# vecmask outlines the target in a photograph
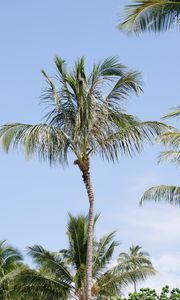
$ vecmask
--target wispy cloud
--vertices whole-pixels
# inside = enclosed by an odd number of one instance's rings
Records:
[[[149,279],[140,286],[154,288],[160,291],[162,287],[168,284],[171,288],[180,286],[180,251],[173,251],[171,252],[165,252],[157,258],[153,259],[153,263],[156,269],[158,269],[158,274],[155,276]]]
[[[147,202],[142,207],[138,207],[138,201],[135,200],[149,187],[157,184],[162,181],[156,174],[149,172],[135,178],[129,177],[129,188],[124,195],[124,201],[118,202],[116,204],[116,213],[113,209],[107,213],[105,217],[108,222],[108,226],[111,224],[112,229],[118,229],[117,235],[122,244],[118,252],[125,251],[133,244],[138,244],[142,246],[144,251],[145,250],[150,253],[152,260],[154,266],[158,272],[157,275],[150,278],[138,286],[143,287],[149,287],[160,291],[163,286],[167,284],[172,288],[180,286],[180,243],[179,239],[180,217],[180,208],[171,206],[171,205],[163,203]],[[105,225],[101,229],[104,233],[108,230]]]

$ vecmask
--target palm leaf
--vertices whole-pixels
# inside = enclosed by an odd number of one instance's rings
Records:
[[[153,187],[146,191],[142,197],[140,202],[141,206],[145,201],[150,200],[152,200],[156,202],[163,201],[165,201],[171,204],[175,205],[179,205],[180,203],[180,187],[176,186],[172,186],[160,185],[162,186]]]
[[[96,250],[94,254],[93,265],[93,275],[96,277],[98,277],[101,273],[105,267],[106,269],[107,267],[107,266],[110,262],[112,258],[113,252],[114,254],[115,249],[119,244],[118,242],[114,240],[115,231],[110,233],[109,234],[102,237],[99,242],[96,243]]]
[[[20,146],[23,146],[24,154],[28,157],[32,156],[36,154],[40,159],[47,160],[51,163],[56,162],[67,163],[67,152],[66,150],[70,142],[69,141],[68,136],[63,133],[59,128],[55,128],[52,126],[44,124],[33,125],[25,124],[16,123],[12,124],[9,124],[1,126],[0,131],[0,136],[3,148],[7,153],[12,145],[13,148]]]
[[[117,57],[112,56],[107,58],[103,61],[97,65],[97,69],[100,77],[112,80],[112,76],[118,77],[123,75],[124,71],[126,68],[127,67],[120,63]]]
[[[136,153],[140,152],[142,149],[145,141],[150,142],[153,140],[151,139],[161,134],[165,131],[168,130],[169,127],[162,123],[158,122],[150,122],[146,121],[148,122],[140,122],[135,125],[126,126],[117,132],[116,132],[112,134],[104,140],[102,142],[100,139],[99,143],[102,151],[101,152],[102,156],[106,156],[107,159],[111,159],[113,160],[118,159],[118,154],[127,154],[131,156],[132,156]]]
[[[168,147],[177,148],[180,144],[180,132],[176,132],[178,131],[174,132],[167,132],[163,134],[159,137],[159,142],[160,142],[166,146]]]
[[[163,162],[166,161],[174,163],[177,165],[179,165],[180,163],[180,151],[171,150],[162,152],[161,153],[159,157],[159,162]]]
[[[163,116],[163,119],[171,118],[175,118],[179,119],[180,117],[180,106],[177,106],[175,109],[174,111],[174,109],[169,113]]]
[[[67,267],[59,254],[60,253],[53,253],[46,250],[41,246],[37,245],[35,245],[31,247],[28,247],[28,254],[33,258],[35,263],[36,263],[42,268],[47,268],[52,271],[51,272],[56,274],[62,281],[68,284],[70,284],[72,281],[72,277],[70,273],[67,268]]]
[[[45,299],[49,298],[54,300],[61,299],[67,299],[68,295],[70,294],[70,290],[72,287],[63,281],[60,280],[55,277],[51,274],[48,274],[44,275],[43,273],[28,269],[24,270],[16,277],[15,288],[18,288],[18,294],[20,295],[24,295],[24,297],[30,297],[34,298],[35,297],[39,299]]]
[[[132,72],[134,71],[123,74],[121,77],[116,83],[106,98],[105,102],[109,104],[110,106],[113,104],[117,104],[122,100],[126,100],[133,91],[137,96],[141,90],[142,91],[141,85],[142,85],[140,73],[138,72]]]
[[[7,244],[6,241],[0,241],[0,298],[3,300],[10,299],[10,294],[12,289],[12,285],[14,281],[14,279],[20,271],[23,265],[22,262],[22,256],[20,252],[15,248],[10,245]]]
[[[128,33],[140,33],[146,31],[166,31],[179,22],[180,8],[180,1],[166,0],[137,0],[132,2],[134,3],[125,6],[124,15],[123,21],[118,25],[118,28]]]

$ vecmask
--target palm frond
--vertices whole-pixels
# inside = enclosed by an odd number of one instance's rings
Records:
[[[85,265],[86,263],[86,259],[87,239],[88,219],[88,215],[79,215],[76,217],[72,215],[69,212],[69,216],[67,228],[67,234],[69,241],[69,247],[68,251],[61,251],[61,252],[64,256],[76,269],[77,270],[79,269],[81,265]],[[96,214],[94,220],[94,227],[100,215]]]
[[[163,116],[163,119],[175,118],[179,119],[180,117],[180,106],[175,107],[170,113],[169,113]]]
[[[0,241],[0,267],[1,265],[0,272],[1,276],[3,276],[7,274],[15,269],[22,263],[23,257],[19,250],[6,243],[6,241],[2,240],[4,241]]]
[[[3,148],[7,153],[11,146],[15,148],[22,145],[26,157],[30,157],[36,155],[41,159],[48,160],[50,164],[56,162],[67,163],[67,150],[70,142],[68,136],[62,132],[59,128],[55,128],[52,126],[45,124],[32,125],[26,124],[15,123],[13,124],[9,124],[1,126],[0,131],[0,136]]]
[[[165,161],[173,163],[175,163],[178,167],[180,163],[180,151],[170,150],[169,151],[165,151],[160,153],[159,160],[159,162],[163,162]]]
[[[35,263],[39,265],[40,268],[49,268],[47,269],[52,271],[51,272],[56,274],[62,281],[68,284],[70,284],[72,281],[72,277],[63,260],[59,254],[57,253],[53,253],[46,250],[41,246],[37,245],[35,245],[31,247],[28,247],[28,253],[33,259]]]
[[[58,79],[59,78],[61,83],[64,84],[66,82],[66,78],[67,74],[65,64],[65,60],[64,60],[60,57],[59,56],[55,56],[54,62],[56,66],[57,75],[58,74],[59,75]]]
[[[67,299],[70,293],[71,286],[63,281],[62,281],[58,279],[52,274],[48,274],[44,275],[43,273],[28,269],[23,271],[16,277],[15,288],[19,290],[18,291],[19,296],[22,295],[25,297],[29,297],[41,299],[45,299],[49,298],[54,300],[61,299]]]
[[[139,266],[134,270],[130,270],[126,272],[125,273],[122,268],[122,279],[124,277],[125,281],[126,279],[125,283],[128,284],[136,282],[140,282],[145,280],[149,277],[157,274],[157,271],[151,266]]]
[[[124,14],[122,22],[118,26],[118,28],[128,33],[132,32],[137,34],[146,31],[153,31],[157,32],[161,31],[165,31],[178,24],[179,20],[180,10],[180,2],[171,0],[137,0],[132,2],[132,4],[126,5],[124,10]]]
[[[145,258],[145,262],[148,264],[151,264],[150,257],[149,253],[147,251],[143,251],[141,246],[139,245],[132,245],[129,249],[130,255],[135,256],[136,256],[140,259]]]
[[[88,216],[81,215],[76,218],[70,214],[69,213],[69,217],[67,229],[67,233],[69,240],[69,254],[70,254],[69,258],[74,265],[77,270],[79,269],[82,264],[85,265],[86,263],[86,259],[87,239],[88,217]]]
[[[121,290],[123,286],[128,285],[129,280],[128,280],[126,276],[122,277],[118,271],[114,268],[111,269],[101,275],[96,282],[96,286],[99,287],[98,292],[98,296],[101,297],[101,296],[105,297],[109,299],[110,298],[113,296],[121,294]]]
[[[112,76],[118,77],[123,75],[124,71],[126,68],[127,67],[120,63],[119,64],[119,59],[117,57],[113,56],[105,59],[105,60],[98,64],[98,67],[99,75],[103,77],[101,78],[108,78],[112,80]]]
[[[52,105],[52,104],[54,105],[56,110],[60,108],[61,100],[60,96],[56,90],[56,87],[53,81],[47,74],[44,69],[43,71],[42,69],[42,73],[46,80],[48,87],[45,89],[44,90],[41,96],[41,98],[44,102]]]
[[[152,200],[156,202],[163,201],[167,202],[173,205],[179,205],[180,203],[180,187],[176,186],[172,186],[160,185],[162,186],[158,186],[150,188],[150,189],[145,192],[141,199],[140,204],[141,206],[145,201],[149,200],[152,201]]]
[[[110,106],[114,104],[116,105],[123,100],[127,100],[132,92],[134,92],[137,96],[139,92],[142,91],[142,87],[141,89],[142,83],[140,73],[136,71],[135,72],[131,71],[133,72],[124,73],[114,86],[106,98],[105,102],[109,104]]]
[[[166,131],[170,130],[170,127],[169,127],[163,123],[159,122],[148,121],[146,122],[140,122],[135,125],[126,126],[123,128],[107,137],[105,140],[99,141],[102,151],[102,156],[106,156],[107,159],[114,160],[118,159],[118,154],[120,153],[121,155],[126,154],[132,156],[136,153],[140,152],[142,149],[145,141],[148,142],[152,142],[152,139]]]
[[[135,282],[133,280],[140,281],[144,280],[149,276],[155,275],[155,272],[154,268],[151,273],[150,268],[143,267],[136,269],[138,270],[133,270],[125,271],[125,270],[120,267],[122,266],[117,265],[106,272],[97,280],[96,284],[99,288],[99,296],[101,296],[102,295],[111,299],[112,296],[121,294],[122,288],[128,288],[126,287]]]
[[[176,131],[171,131],[173,132],[167,132],[158,137],[159,142],[160,142],[164,145],[168,147],[175,148],[179,147],[180,143],[180,132]]]
[[[12,287],[11,286],[14,281],[14,279],[17,275],[21,269],[23,265],[22,260],[23,259],[21,254],[18,249],[15,248],[10,245],[7,244],[6,241],[0,241],[0,298],[3,300],[10,299],[10,295]]]
[[[106,266],[106,269],[111,260],[116,247],[119,245],[119,242],[118,242],[114,240],[115,232],[115,231],[110,233],[109,234],[102,237],[99,242],[96,243],[96,249],[94,254],[93,269],[93,273],[96,278],[102,271]]]

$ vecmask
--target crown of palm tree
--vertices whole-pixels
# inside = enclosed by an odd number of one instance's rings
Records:
[[[135,32],[133,33],[138,33],[146,31],[154,31],[156,32],[161,31],[165,31],[178,24],[179,23],[180,9],[180,1],[166,0],[135,0],[130,4],[125,6],[123,20],[118,26],[118,28],[128,33]]]
[[[134,285],[135,293],[136,291],[136,285],[138,281],[144,280],[149,276],[157,274],[151,262],[150,258],[149,253],[141,250],[143,248],[138,245],[135,246],[131,246],[129,249],[129,252],[124,252],[120,253],[118,260],[118,261],[122,268],[126,271],[137,271],[137,270],[141,271],[141,277],[137,277],[135,272],[132,276],[132,281]]]
[[[180,186],[175,186],[162,185],[154,187],[153,187],[147,190],[144,194],[139,204],[144,204],[142,203],[147,200],[162,201],[160,200],[166,201],[174,205],[178,204],[179,206],[180,202]],[[166,161],[174,163],[178,166],[179,166],[180,162],[180,133],[178,129],[177,131],[169,133],[165,133],[160,137],[159,138],[160,142],[162,142],[164,146],[165,146],[171,149],[166,151],[165,151],[160,154],[159,158],[159,162],[163,162]],[[180,118],[180,107],[177,107],[177,108],[168,114],[164,116],[165,120],[167,118],[174,118],[174,117],[178,119]]]
[[[152,266],[152,264],[150,260],[149,253],[141,250],[143,248],[138,245],[134,246],[134,245],[129,248],[129,252],[124,252],[120,253],[119,257],[119,261],[122,263],[124,263],[124,266],[131,269],[134,268],[138,267],[140,265]]]
[[[28,252],[38,267],[38,270],[33,270],[27,269],[22,271],[16,278],[16,290],[25,297],[27,295],[33,298],[34,294],[38,299],[52,299],[56,300],[60,298],[66,299],[71,297],[76,299],[85,300],[85,271],[86,261],[87,239],[88,216],[81,215],[77,217],[70,215],[67,228],[68,244],[68,249],[63,249],[58,252],[50,252],[46,250],[41,246],[36,245],[28,248]],[[120,243],[114,240],[115,232],[112,232],[104,236],[98,241],[94,238],[93,245],[93,274],[92,297],[98,299],[110,299],[120,294],[122,287],[132,283],[133,278],[142,279],[145,273],[143,266],[139,264],[137,270],[125,270],[121,262],[116,263],[116,265],[112,268],[112,260],[114,251]],[[98,217],[96,216],[94,226]]]
[[[125,113],[123,106],[131,93],[137,94],[142,90],[140,76],[138,72],[130,71],[114,57],[108,58],[98,64],[94,65],[93,69],[89,76],[85,74],[85,62],[83,57],[76,62],[73,71],[69,72],[66,66],[65,61],[56,56],[55,62],[57,73],[54,80],[49,77],[44,70],[42,73],[47,81],[47,86],[42,95],[42,100],[49,110],[44,117],[46,122],[35,125],[16,123],[7,124],[1,127],[0,132],[1,141],[6,152],[11,146],[15,147],[22,146],[26,156],[38,155],[40,159],[47,160],[51,163],[67,163],[68,153],[72,151],[83,169],[83,157],[89,157],[94,154],[99,154],[109,160],[114,160],[118,159],[118,154],[128,154],[132,155],[142,149],[144,139],[150,141],[153,136],[158,135],[165,129],[165,125],[158,122],[141,122],[133,116]]]

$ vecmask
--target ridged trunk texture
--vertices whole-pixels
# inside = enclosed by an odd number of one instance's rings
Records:
[[[93,236],[94,216],[94,196],[92,184],[89,170],[83,172],[83,179],[87,192],[89,200],[89,214],[88,233],[87,247],[86,266],[86,300],[91,300],[92,277],[92,273],[93,245]]]
[[[88,196],[89,202],[89,212],[88,233],[87,245],[86,264],[86,277],[85,296],[85,300],[91,300],[91,296],[92,294],[91,290],[92,286],[92,272],[93,252],[93,237],[94,217],[94,195],[92,183],[91,181],[90,170],[89,158],[85,158],[81,160],[82,161],[76,160],[73,164],[78,165],[82,173],[82,177],[85,185]]]

